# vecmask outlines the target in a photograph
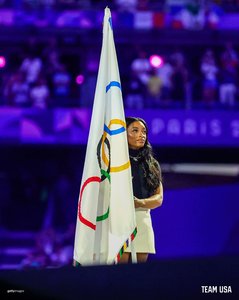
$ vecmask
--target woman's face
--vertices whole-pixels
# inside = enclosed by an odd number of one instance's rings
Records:
[[[136,150],[137,150],[143,147],[145,143],[147,136],[147,132],[146,128],[142,122],[140,121],[135,121],[128,126],[127,131],[127,136],[128,140],[129,148]]]

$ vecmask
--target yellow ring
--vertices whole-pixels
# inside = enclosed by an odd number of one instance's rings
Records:
[[[107,157],[106,157],[104,145],[104,141],[107,135],[108,134],[104,131],[102,139],[102,159],[106,165],[109,165],[109,161]],[[130,167],[130,161],[128,161],[128,162],[122,165],[113,167],[110,168],[110,172],[119,172],[124,170]],[[125,129],[126,127],[126,123],[123,121],[119,119],[112,119],[109,123],[108,128],[110,128],[112,124],[117,124],[122,125]]]

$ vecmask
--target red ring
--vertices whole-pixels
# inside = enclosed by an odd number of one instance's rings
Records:
[[[94,182],[101,182],[101,178],[96,176],[92,176],[94,177],[89,177],[84,183],[81,190],[80,194],[80,198],[78,206],[78,216],[80,221],[87,226],[93,229],[94,230],[96,230],[96,224],[94,224],[88,220],[83,217],[81,213],[81,207],[82,195],[85,188],[89,183]]]

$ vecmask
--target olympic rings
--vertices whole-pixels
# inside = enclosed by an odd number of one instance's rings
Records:
[[[78,206],[78,216],[80,221],[85,225],[89,227],[94,230],[96,230],[96,224],[95,224],[91,222],[85,218],[83,216],[81,212],[81,206],[82,196],[85,189],[88,184],[92,182],[102,182],[102,176],[101,178],[97,176],[92,176],[94,177],[89,177],[84,183],[81,190],[80,194],[80,198]],[[102,221],[103,221],[108,218],[109,214],[109,208],[108,206],[107,212],[104,214],[100,216],[97,216],[96,220],[97,222]]]
[[[96,225],[82,216],[81,210],[81,206],[82,196],[85,189],[88,184],[93,182],[97,182],[99,183],[103,181],[107,178],[110,183],[110,172],[119,172],[124,170],[130,167],[130,160],[124,164],[117,166],[111,167],[110,161],[111,155],[110,143],[107,137],[108,133],[110,136],[115,135],[122,133],[126,130],[126,123],[119,119],[112,119],[108,126],[104,125],[104,132],[97,146],[97,157],[101,173],[101,177],[95,176],[89,177],[84,183],[81,189],[80,193],[80,197],[78,207],[78,216],[80,221],[91,229],[96,230]],[[108,218],[109,214],[109,206],[107,212],[100,216],[97,215],[96,222],[104,220]],[[102,159],[106,166],[107,166],[107,170],[103,170],[102,167],[100,155],[101,145],[102,147]],[[110,128],[112,124],[121,125],[120,129],[112,130]],[[105,151],[105,143],[108,149],[109,158],[107,158]]]
[[[102,137],[99,142],[97,146],[97,156],[98,162],[100,169],[102,177],[101,175],[101,181],[104,181],[107,177],[110,183],[110,144],[108,139],[106,138],[104,141],[107,146],[109,154],[109,163],[106,171],[102,169],[100,154],[100,149],[102,144],[103,138],[104,137]]]
[[[109,166],[110,163],[105,153],[104,142],[105,142],[107,133],[110,135],[114,135],[119,134],[125,131],[126,130],[126,126],[125,122],[119,119],[112,119],[107,127],[106,125],[104,126],[105,130],[104,133],[102,137],[102,160],[103,160],[105,164]],[[110,167],[110,172],[119,172],[124,170],[130,167],[130,161],[128,161],[128,162],[122,165],[118,166]],[[114,130],[110,130],[110,128],[112,124],[117,124],[122,126],[121,128]]]

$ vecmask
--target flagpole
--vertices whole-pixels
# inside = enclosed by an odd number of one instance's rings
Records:
[[[131,257],[132,263],[137,263],[137,257],[134,245],[134,241],[132,241],[131,246]]]

